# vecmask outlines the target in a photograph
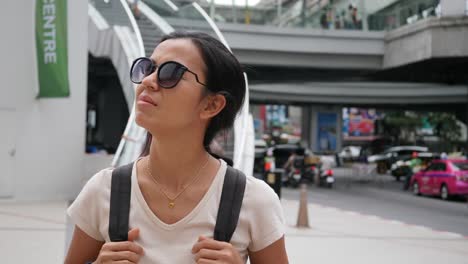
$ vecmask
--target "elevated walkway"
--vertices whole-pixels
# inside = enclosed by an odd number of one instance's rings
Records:
[[[375,106],[384,105],[408,105],[461,104],[468,103],[468,87],[461,85],[451,85],[428,83],[399,83],[377,82],[307,82],[305,83],[289,83],[251,84],[251,100],[256,102],[269,101],[288,103],[307,103],[324,104],[347,105],[371,105]]]
[[[220,23],[219,27],[229,44],[242,64],[283,67],[305,67],[339,69],[378,69],[382,67],[385,50],[384,40],[385,32],[377,32],[309,29],[291,28],[281,28],[269,26],[234,24],[226,24]],[[168,19],[175,28],[190,23],[193,30],[206,31],[208,26],[204,23],[186,19],[172,19]]]
[[[457,16],[453,17],[445,17],[437,18],[435,17],[419,21],[413,24],[400,28],[388,33],[385,38],[385,47],[386,45],[383,67],[387,69],[418,62],[433,59],[445,59],[468,58],[468,16]]]

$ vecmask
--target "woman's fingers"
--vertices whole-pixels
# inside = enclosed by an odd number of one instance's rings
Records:
[[[115,251],[113,252],[122,251],[130,251],[140,255],[143,254],[143,248],[135,243],[134,242],[126,241],[124,242],[113,242],[104,244],[102,249],[108,251]]]
[[[143,250],[140,246],[133,242],[126,241],[124,242],[111,242],[105,243],[102,247],[97,260],[96,259],[96,263],[134,263],[134,264],[138,263],[140,259],[143,254]]]
[[[135,229],[131,229],[128,233],[128,240],[130,241],[134,241],[138,238],[139,234],[139,228],[133,228]]]
[[[124,264],[137,264],[137,262],[131,262],[127,260],[122,260],[118,261],[114,261],[111,263]]]
[[[195,262],[198,264],[216,264],[217,262],[216,260],[206,259],[200,259]]]
[[[128,233],[128,241],[116,242],[107,242],[102,246],[97,259],[95,263],[119,263],[123,264],[127,263],[131,263],[135,264],[138,263],[141,257],[144,253],[143,248],[133,241],[138,238],[139,234],[139,228],[133,228]]]
[[[192,253],[197,253],[200,249],[204,248],[207,249],[220,250],[230,245],[229,243],[222,242],[211,239],[210,238],[200,237],[193,247],[192,249]]]
[[[138,263],[139,259],[140,259],[141,255],[136,254],[135,252],[127,251],[121,251],[117,252],[113,252],[112,255],[112,260],[115,261],[129,261],[133,263]]]
[[[203,248],[195,254],[195,261],[198,263],[199,260],[217,260],[221,259],[222,255],[221,251],[220,250],[216,250],[208,249]]]
[[[197,264],[204,263],[208,264],[211,263],[242,263],[242,260],[239,254],[232,244],[226,242],[222,242],[214,240],[210,238],[203,237],[201,236],[195,244],[192,249],[192,253],[196,255],[194,257]]]

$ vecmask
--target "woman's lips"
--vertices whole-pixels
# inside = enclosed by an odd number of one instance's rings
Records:
[[[138,101],[139,102],[147,103],[153,105],[153,106],[157,106],[157,105],[149,96],[143,95],[141,96],[139,96]]]

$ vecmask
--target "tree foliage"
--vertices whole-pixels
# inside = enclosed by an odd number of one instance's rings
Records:
[[[412,112],[391,112],[385,116],[384,121],[387,125],[398,127],[402,129],[414,130],[422,126],[422,118],[419,114]]]
[[[428,114],[428,120],[432,125],[434,130],[434,134],[444,141],[447,142],[455,142],[460,140],[461,136],[461,127],[457,121],[455,114],[449,113],[432,112]]]
[[[409,140],[409,135],[415,135],[417,129],[421,127],[423,123],[422,118],[420,115],[414,112],[404,111],[399,111],[397,112],[390,112],[386,114],[383,121],[385,130],[390,137],[392,137],[396,144],[400,144],[400,139],[407,141]]]
[[[384,124],[386,133],[396,141],[395,143],[399,144],[401,139],[408,141],[408,135],[416,135],[418,130],[423,126],[423,120],[425,117],[433,129],[434,135],[439,137],[442,142],[451,143],[459,141],[461,137],[461,127],[458,122],[456,116],[452,113],[438,112],[420,113],[408,111],[399,111],[397,112],[391,112],[386,114],[384,118]]]

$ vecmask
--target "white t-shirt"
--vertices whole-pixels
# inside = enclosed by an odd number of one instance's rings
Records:
[[[133,166],[130,209],[129,228],[140,228],[140,234],[136,242],[144,248],[144,256],[140,259],[140,263],[177,264],[195,263],[194,256],[190,251],[200,235],[212,238],[216,221],[227,164],[221,160],[221,165],[212,183],[207,192],[196,207],[184,218],[173,224],[167,224],[163,222],[153,213],[144,199],[141,191],[137,183],[136,168]],[[253,177],[247,177],[246,187],[238,223],[230,243],[238,250],[245,263],[248,257],[248,250],[255,252],[264,248],[281,238],[284,234],[284,216],[278,197],[266,183]],[[112,169],[108,168],[101,171],[94,175],[86,184],[67,212],[75,224],[87,234],[98,241],[110,241],[108,234],[109,209]]]

